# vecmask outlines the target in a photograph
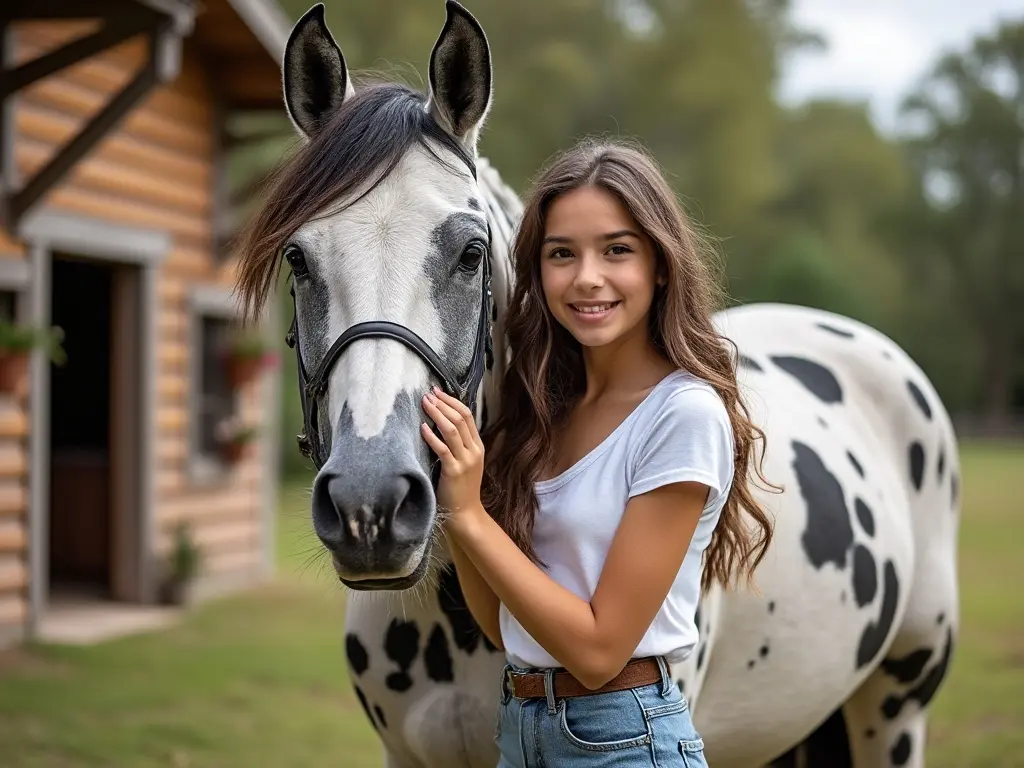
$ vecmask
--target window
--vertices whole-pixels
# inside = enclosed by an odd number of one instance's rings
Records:
[[[204,482],[222,477],[228,468],[222,458],[219,426],[235,417],[239,409],[238,397],[227,377],[224,355],[231,336],[236,327],[235,306],[229,294],[224,290],[204,287],[194,289],[191,299],[190,367],[189,430],[190,474],[193,481]]]
[[[17,309],[18,295],[16,292],[8,290],[0,290],[0,321],[9,322],[13,322],[17,317]]]
[[[223,318],[212,316],[199,316],[200,332],[199,348],[195,351],[199,358],[199,382],[197,404],[198,418],[197,451],[205,460],[218,460],[217,425],[234,416],[236,406],[234,393],[227,380],[223,359],[225,345],[232,327],[231,322]]]

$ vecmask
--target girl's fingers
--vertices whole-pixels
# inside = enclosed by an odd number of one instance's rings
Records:
[[[455,426],[459,433],[464,446],[468,448],[477,445],[477,437],[475,433],[475,426],[472,420],[467,421],[462,412],[458,410],[443,399],[452,400],[438,389],[434,387],[435,404],[444,416]]]
[[[445,406],[458,415],[466,429],[461,431],[466,445],[474,444],[482,448],[482,442],[472,413],[466,405],[456,398],[452,397],[435,386],[432,390],[437,398],[437,402]]]
[[[451,451],[444,441],[438,438],[426,423],[422,423],[420,428],[425,440],[428,444],[435,452],[443,462],[451,455]]]
[[[423,399],[424,408],[434,421],[452,455],[457,458],[461,457],[465,450],[466,446],[459,430],[438,406],[438,401],[431,401],[429,396],[425,395]]]

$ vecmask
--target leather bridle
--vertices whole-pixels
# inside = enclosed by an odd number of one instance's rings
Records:
[[[286,343],[295,350],[297,360],[299,391],[305,431],[297,436],[298,446],[301,453],[312,460],[319,471],[327,460],[320,429],[318,402],[326,393],[331,371],[347,347],[358,339],[381,338],[399,341],[418,355],[438,378],[445,392],[461,401],[475,414],[476,400],[485,370],[492,364],[493,352],[491,333],[491,229],[488,221],[487,250],[480,262],[482,273],[482,298],[473,355],[468,370],[460,379],[429,345],[417,334],[405,326],[388,321],[376,320],[361,322],[350,326],[334,341],[312,375],[308,377],[302,358],[298,333],[294,278],[292,283],[293,321],[286,337]],[[439,462],[434,462],[433,483],[436,489],[440,467]],[[475,164],[470,164],[471,169],[476,177]],[[435,425],[434,432],[440,436]]]

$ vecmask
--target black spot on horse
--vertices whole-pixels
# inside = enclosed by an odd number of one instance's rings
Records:
[[[363,692],[359,686],[353,686],[358,700],[367,718],[374,729],[374,730],[379,732],[378,726],[372,715],[366,698]]]
[[[453,640],[458,648],[472,656],[482,639],[485,648],[490,652],[496,652],[497,648],[488,640],[473,617],[465,601],[454,565],[449,564],[441,573],[437,593],[440,606],[451,624]]]
[[[958,476],[955,472],[951,474],[951,505],[955,508],[958,502],[959,486],[959,480]]]
[[[392,620],[385,635],[384,648],[386,656],[399,667],[399,671],[388,674],[385,681],[388,688],[397,692],[407,691],[412,685],[412,680],[408,672],[418,653],[420,634],[418,626],[412,622],[401,621],[397,618]]]
[[[764,370],[760,364],[759,364],[753,359],[744,355],[740,354],[738,360],[739,367],[743,367],[756,372],[763,372]]]
[[[364,646],[355,634],[347,633],[345,638],[347,659],[351,669],[357,676],[361,676],[366,670],[369,664],[368,654]]]
[[[818,322],[814,324],[819,329],[824,330],[837,336],[845,338],[853,338],[854,334],[847,330],[839,328],[824,322]]]
[[[848,459],[855,470],[861,478],[865,478],[865,473],[863,467],[854,455],[849,450],[846,453]]]
[[[847,554],[853,543],[853,531],[842,488],[834,475],[828,471],[818,454],[810,447],[795,440],[792,445],[795,456],[793,463],[802,495],[807,507],[807,523],[801,539],[805,553],[814,567],[820,569],[825,563],[832,562],[838,569],[846,568]]]
[[[890,755],[892,761],[895,766],[902,766],[906,764],[909,759],[911,754],[912,744],[910,736],[907,732],[902,732],[891,750]]]
[[[908,684],[913,682],[920,678],[927,663],[933,655],[932,649],[917,649],[903,658],[884,659],[881,666],[884,671],[901,683]]]
[[[932,410],[924,394],[918,386],[913,381],[907,380],[906,384],[909,391],[916,404],[928,420],[932,420]]]
[[[919,441],[915,441],[910,444],[908,453],[909,459],[910,476],[915,489],[919,491],[922,485],[925,463],[925,454],[923,445]]]
[[[481,211],[483,210],[480,203],[476,198],[470,197],[467,201],[467,207],[477,211]]]
[[[939,452],[937,466],[937,477],[940,482],[943,478],[945,465],[945,446],[941,445]]]
[[[837,403],[842,401],[843,393],[840,385],[834,374],[825,366],[802,357],[790,356],[770,356],[771,361],[781,369],[795,378],[814,395],[826,403]]]
[[[868,536],[873,537],[875,532],[873,516],[872,512],[868,505],[861,498],[856,498],[854,504],[855,512],[862,528]]]
[[[762,659],[768,655],[769,651],[769,647],[767,643],[766,643],[761,646],[759,650],[759,654]]]
[[[875,561],[870,551],[861,544],[857,544],[854,549],[853,556],[853,590],[858,607],[864,607],[872,602],[877,592],[877,578]]]
[[[882,357],[888,360],[892,360],[893,358],[890,352],[884,349],[881,353]]]
[[[775,607],[775,602],[773,601],[769,601],[768,606],[768,610],[769,614],[774,613]]]
[[[747,667],[748,669],[752,669],[755,665],[755,661],[752,659],[747,661]]]
[[[883,704],[882,710],[885,717],[891,720],[898,716],[903,706],[907,701],[916,700],[920,708],[925,708],[930,702],[938,690],[947,673],[953,650],[953,637],[951,629],[947,629],[947,635],[943,655],[921,680],[903,696],[889,696]]]
[[[940,625],[944,622],[945,618],[945,616],[944,612],[940,612],[938,615],[937,620],[937,624]]]
[[[817,421],[821,427],[827,429],[828,425],[826,421],[820,416],[817,416]]]
[[[876,657],[893,627],[899,596],[899,582],[894,565],[891,560],[886,560],[884,568],[882,595],[882,603],[878,621],[869,623],[862,633],[857,653],[856,666],[859,669],[869,663]]]
[[[379,723],[382,728],[387,729],[387,721],[383,711],[379,705],[374,705],[374,712]]]
[[[876,734],[874,729],[872,728],[868,728],[865,732],[865,737],[869,739],[873,739],[874,738]]]
[[[453,663],[449,648],[448,641],[442,628],[439,624],[435,624],[424,651],[424,663],[428,677],[435,682],[453,682]]]
[[[677,686],[681,694],[685,695],[685,681],[680,678],[677,682]]]

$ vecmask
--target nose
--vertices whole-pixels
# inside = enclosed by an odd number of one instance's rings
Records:
[[[603,283],[603,277],[601,273],[599,259],[588,253],[583,253],[576,261],[577,267],[574,282],[574,287],[581,290],[589,290],[600,287]]]
[[[338,566],[349,575],[400,576],[407,567],[411,556],[430,534],[431,492],[428,478],[417,471],[401,473],[381,471],[377,473],[331,471],[325,467],[313,484],[312,511],[314,531],[322,543],[333,555]]]

